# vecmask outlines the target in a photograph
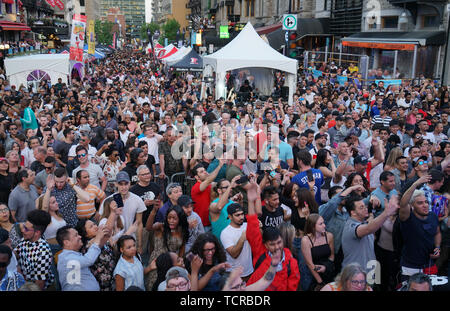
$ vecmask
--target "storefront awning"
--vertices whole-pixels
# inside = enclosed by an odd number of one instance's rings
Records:
[[[274,24],[266,26],[265,26],[258,28],[255,29],[258,34],[261,35],[270,33],[282,27],[282,23],[276,23],[278,24]]]
[[[21,23],[12,22],[4,21],[0,21],[0,26],[3,31],[31,31],[31,28],[25,24]]]
[[[317,18],[319,19],[311,18],[297,18],[297,39],[301,39],[308,36],[330,36],[329,31],[329,18]],[[277,50],[283,45],[285,45],[285,30],[283,30],[281,26],[271,32],[267,32],[266,36],[269,42],[270,46]]]
[[[362,32],[354,34],[341,40],[343,46],[370,48],[393,50],[414,50],[415,45],[427,46],[432,45],[445,45],[445,31],[415,31],[413,32]]]

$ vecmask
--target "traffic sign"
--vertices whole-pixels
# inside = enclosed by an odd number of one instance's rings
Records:
[[[283,17],[283,23],[282,21],[283,30],[296,30],[297,26],[297,16],[293,14],[284,14]]]

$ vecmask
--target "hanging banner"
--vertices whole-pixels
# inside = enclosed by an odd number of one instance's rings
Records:
[[[85,35],[86,25],[87,19],[85,15],[74,14],[72,24],[72,29],[70,49],[70,55],[69,59],[74,61],[81,62],[83,61],[83,51]]]
[[[116,49],[116,32],[114,32],[113,37],[113,44],[112,45],[113,49]]]
[[[56,5],[56,4],[55,0],[46,0],[46,1],[51,7],[55,7]]]
[[[196,45],[200,46],[202,43],[202,33],[196,33]]]
[[[93,20],[89,20],[88,27],[88,54],[93,55],[95,54],[95,21]]]
[[[65,7],[64,3],[60,0],[52,0],[54,1],[56,6],[61,10],[63,11]]]
[[[228,25],[224,25],[226,26],[220,26],[219,38],[229,38],[229,32]]]

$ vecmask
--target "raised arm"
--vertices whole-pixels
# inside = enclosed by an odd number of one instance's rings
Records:
[[[415,182],[406,190],[401,199],[400,204],[399,216],[401,221],[404,221],[408,219],[410,215],[411,209],[411,207],[409,203],[412,196],[414,192],[420,184],[426,183],[431,180],[431,175],[424,175]]]
[[[215,170],[200,184],[199,189],[200,187],[200,192],[202,192],[214,181],[218,174],[220,170],[224,164],[225,163],[223,159],[219,159],[219,164]]]
[[[370,234],[374,233],[381,227],[388,217],[394,215],[397,211],[399,207],[398,200],[398,196],[392,196],[388,203],[385,199],[385,208],[383,212],[371,222],[363,225],[359,225],[356,230],[356,235],[360,238]]]

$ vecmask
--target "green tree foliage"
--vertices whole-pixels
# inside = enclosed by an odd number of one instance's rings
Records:
[[[150,29],[150,30],[153,34],[156,30],[160,30],[160,25],[154,22],[150,22],[152,23],[144,23],[141,28],[141,31],[140,36],[142,40],[147,41],[148,39],[147,30]]]
[[[113,29],[114,23],[109,21],[107,21],[95,20],[95,29],[96,41],[101,44],[112,44],[113,38]]]
[[[162,26],[163,32],[163,34],[164,38],[168,38],[169,42],[171,41],[175,41],[177,38],[177,32],[180,28],[180,24],[174,19],[170,19]]]

